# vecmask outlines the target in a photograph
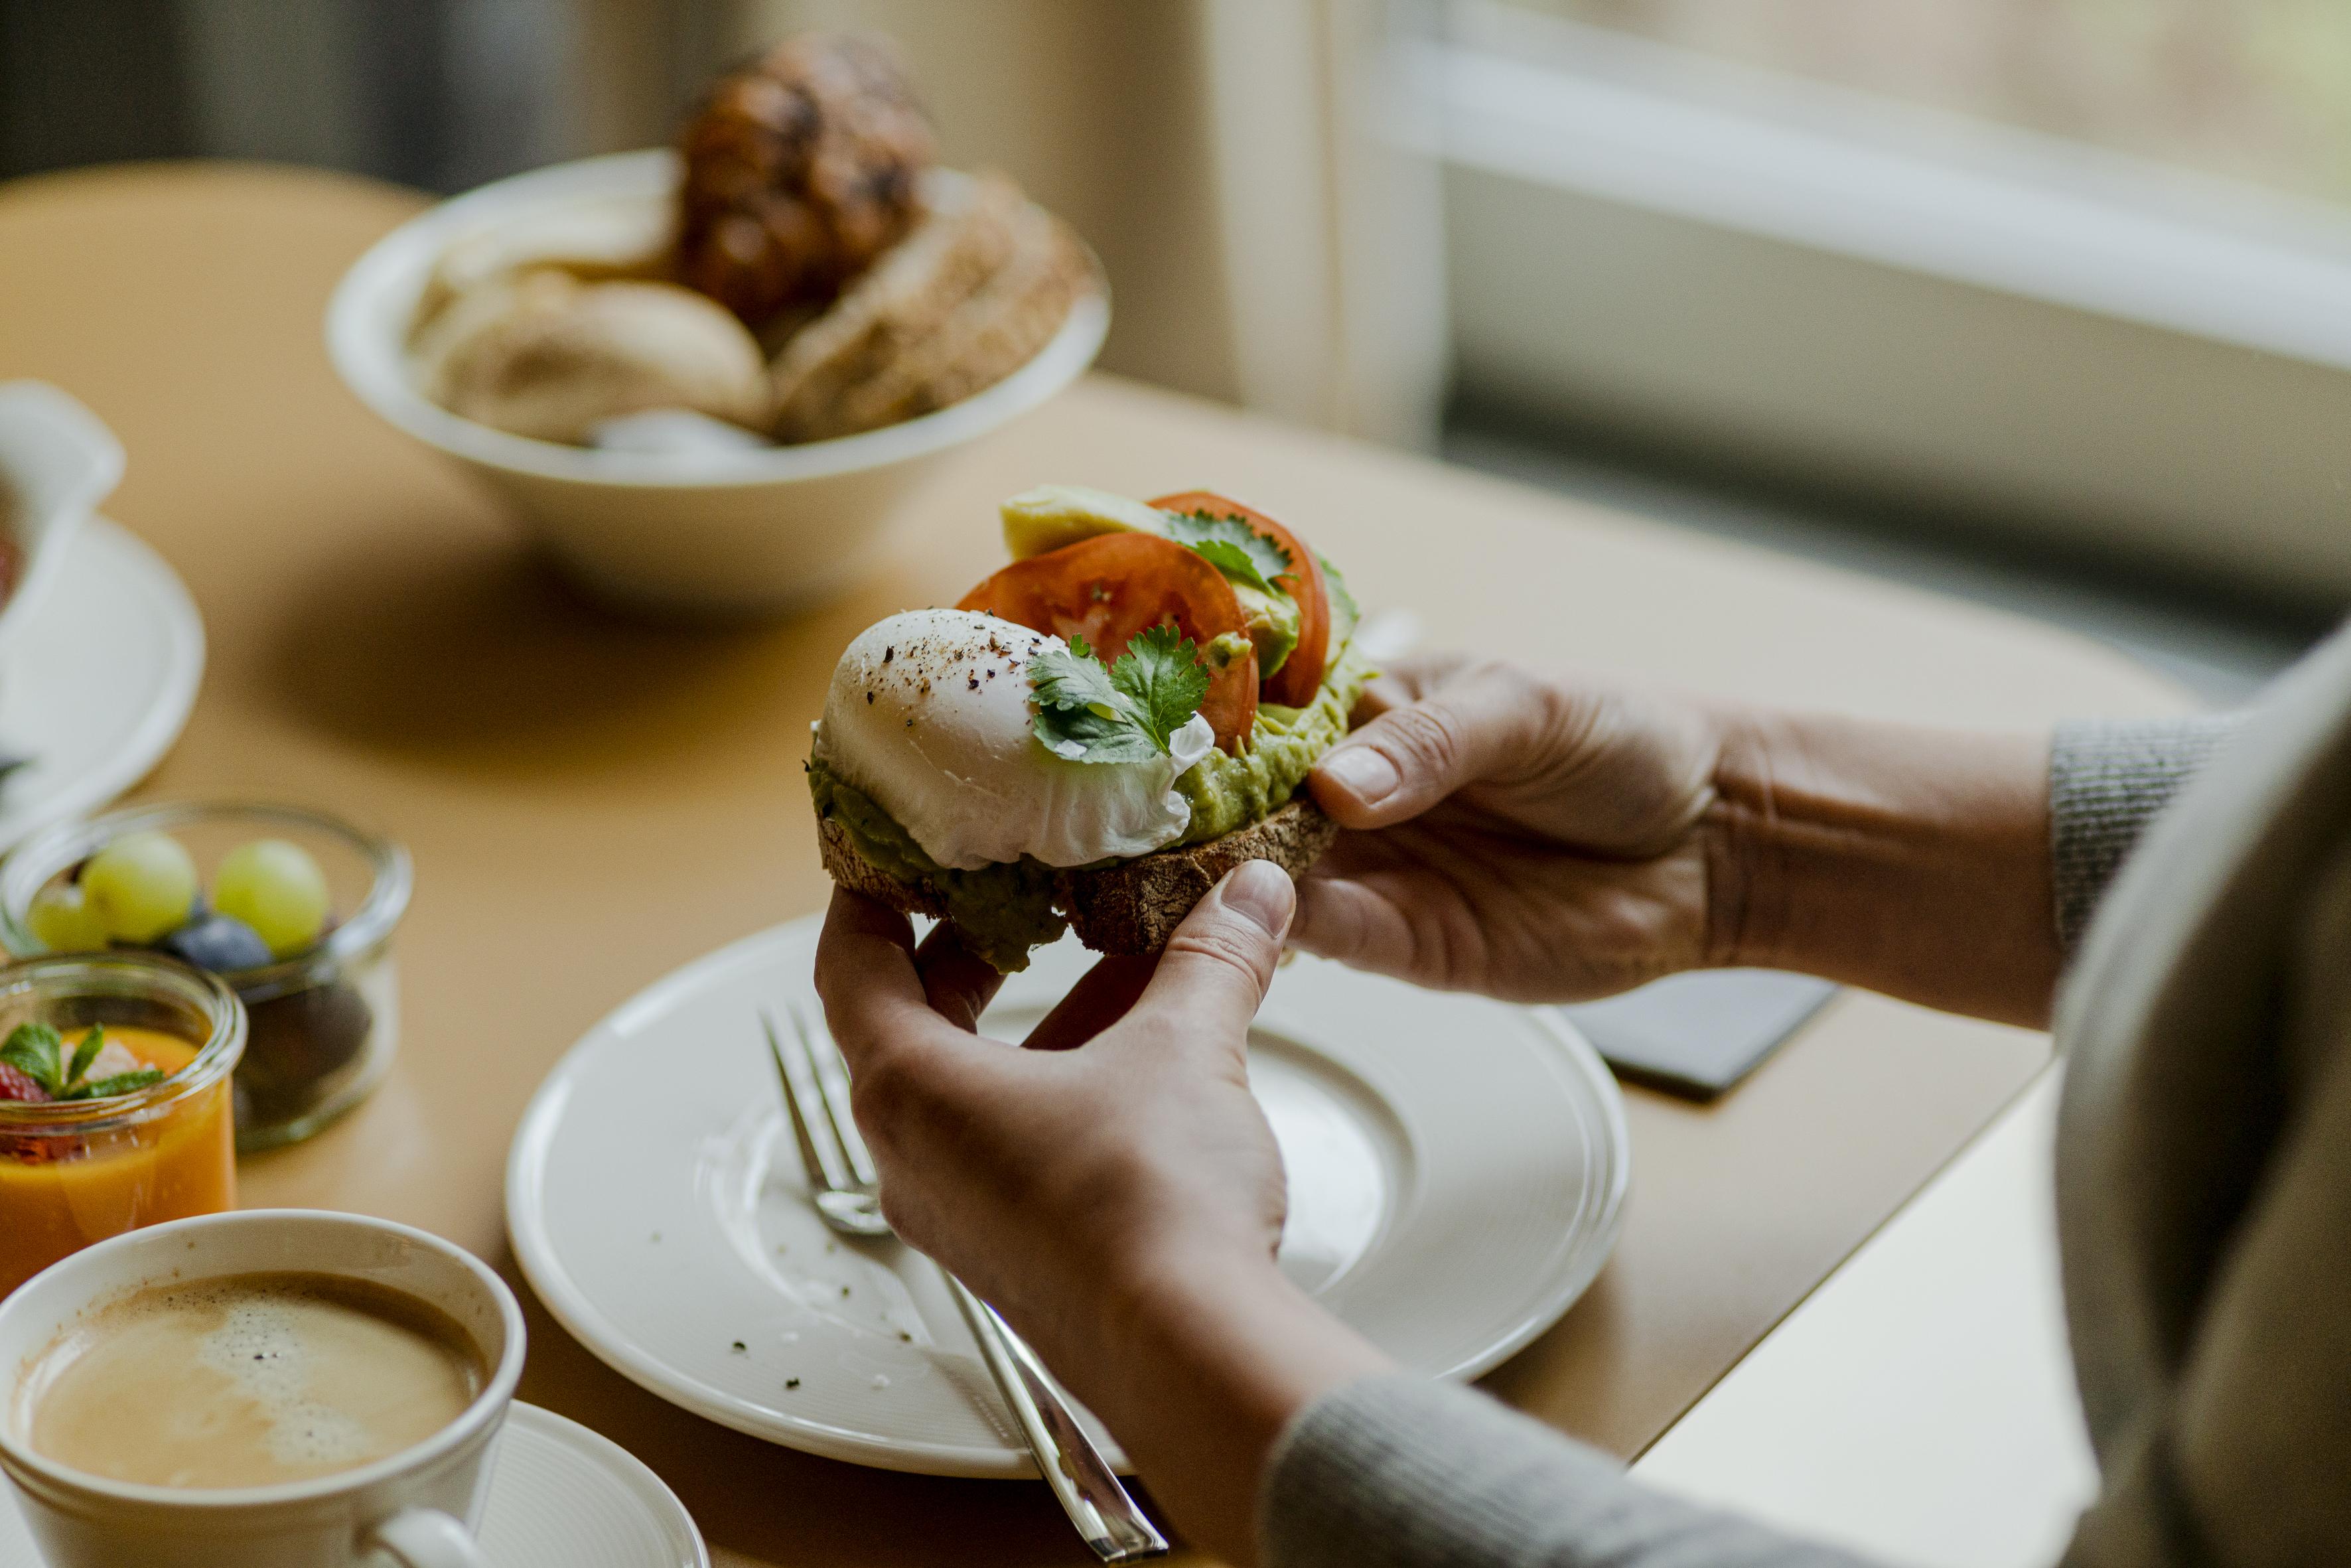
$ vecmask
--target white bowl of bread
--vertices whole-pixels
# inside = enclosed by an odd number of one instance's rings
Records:
[[[740,214],[744,204],[791,240],[807,214],[758,189],[711,223],[696,215],[695,183],[710,183],[709,165],[664,149],[581,160],[509,178],[440,204],[386,235],[349,270],[329,303],[327,344],[344,382],[378,415],[482,476],[559,566],[601,599],[657,612],[755,613],[790,610],[838,591],[884,550],[904,492],[947,454],[1045,402],[1089,368],[1108,330],[1108,289],[1092,251],[1004,177],[930,167],[918,120],[912,122],[914,152],[896,163],[897,213],[853,247],[835,231],[810,246],[778,246]],[[775,96],[755,67],[715,89],[705,122],[742,81]],[[862,215],[829,213],[838,232]]]

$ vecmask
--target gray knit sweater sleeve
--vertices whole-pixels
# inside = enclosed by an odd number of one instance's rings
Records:
[[[1392,1375],[1364,1380],[1318,1400],[1290,1425],[1269,1464],[1259,1500],[1261,1555],[1270,1568],[1849,1568],[1860,1559],[1652,1490],[1628,1479],[1615,1460],[1471,1391]],[[2234,727],[2227,717],[2066,724],[2053,736],[2050,768],[2057,928],[2069,949],[2142,830],[2218,750]]]
[[[1862,1561],[1828,1547],[1802,1542],[1731,1515],[1687,1503],[1627,1479],[1617,1461],[1470,1390],[1396,1375],[1362,1380],[1317,1401],[1287,1428],[1270,1462],[1260,1500],[1260,1554],[1268,1568],[1853,1568]]]
[[[2049,770],[2056,925],[2062,946],[2070,953],[2115,874],[2146,827],[2222,746],[2236,726],[2234,716],[2199,716],[2129,721],[2093,720],[2061,724],[2053,734]]]

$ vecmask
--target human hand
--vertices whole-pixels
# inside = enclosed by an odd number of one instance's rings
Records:
[[[1019,1050],[977,1036],[972,1028],[994,977],[936,937],[916,955],[905,918],[869,902],[837,893],[818,954],[817,983],[853,1082],[854,1109],[881,1173],[884,1213],[904,1239],[962,1277],[1008,1317],[1060,1340],[1062,1317],[1090,1309],[1113,1281],[1155,1270],[1172,1253],[1231,1263],[1270,1259],[1283,1220],[1284,1188],[1279,1152],[1246,1080],[1246,1032],[1271,975],[1295,898],[1280,868],[1260,862],[1227,880],[1177,931],[1155,970],[1113,959],[1040,1030],[1055,1046],[1107,1023],[1076,1049]],[[1130,977],[1146,980],[1138,997],[1112,1000],[1081,1023],[1089,989],[1113,989]]]
[[[1703,832],[1724,743],[1717,719],[1699,706],[1449,655],[1410,659],[1370,688],[1356,713],[1360,727],[1322,758],[1308,781],[1312,797],[1345,831],[1302,882],[1293,942],[1309,951],[1434,988],[1475,990],[1518,1001],[1567,1001],[1611,993],[1721,957],[1708,926],[1709,858]]]
[[[1186,1530],[1235,1562],[1252,1555],[1251,1517],[1259,1469],[1286,1420],[1319,1392],[1387,1364],[1378,1354],[1290,1285],[1272,1262],[1286,1201],[1279,1149],[1246,1082],[1247,1030],[1269,984],[1295,905],[1290,878],[1266,862],[1238,867],[1183,922],[1159,960],[1104,959],[1037,1030],[1025,1051],[977,1037],[972,1030],[997,981],[943,926],[916,951],[905,917],[850,893],[836,891],[817,956],[817,986],[852,1076],[853,1109],[880,1173],[883,1209],[895,1228],[997,1307],[1071,1390],[1102,1418]]]

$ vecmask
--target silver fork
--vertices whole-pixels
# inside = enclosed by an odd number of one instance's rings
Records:
[[[1128,1563],[1166,1554],[1168,1543],[1136,1504],[1063,1402],[1032,1349],[953,1273],[940,1270],[1002,1396],[1017,1418],[1040,1472],[1085,1542],[1103,1563]],[[880,1207],[877,1173],[851,1113],[847,1071],[828,1032],[794,1004],[788,1008],[797,1050],[789,1052],[769,1013],[761,1015],[816,1209],[826,1225],[841,1234],[867,1239],[895,1236]]]

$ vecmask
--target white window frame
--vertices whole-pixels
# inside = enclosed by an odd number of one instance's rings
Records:
[[[1802,477],[1919,502],[1936,513],[2313,601],[2351,599],[2351,215],[2063,141],[1731,66],[1487,0],[1454,0],[1437,28],[1396,43],[1416,109],[1400,119],[1445,167],[1450,321],[1458,388],[1468,399],[1557,421],[1604,424]]]

